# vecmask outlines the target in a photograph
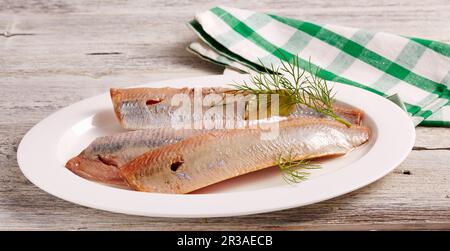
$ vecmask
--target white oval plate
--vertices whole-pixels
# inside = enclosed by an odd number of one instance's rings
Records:
[[[96,137],[122,131],[114,117],[111,101],[108,93],[89,98],[57,111],[33,127],[23,138],[18,148],[17,159],[22,172],[34,184],[50,194],[71,202],[90,207],[109,211],[129,214],[162,217],[215,217],[245,215],[285,209],[311,204],[332,198],[360,188],[386,175],[404,160],[413,147],[415,136],[414,126],[407,114],[390,101],[362,89],[340,84],[335,84],[336,97],[338,101],[362,109],[365,113],[364,123],[372,129],[372,136],[369,143],[344,156],[324,161],[321,169],[313,171],[308,180],[298,184],[290,185],[283,181],[282,176],[276,168],[271,168],[229,180],[203,189],[192,194],[182,195],[147,193],[120,189],[92,182],[79,177],[67,170],[64,166],[68,159],[78,154]],[[192,86],[221,86],[246,79],[247,75],[221,75],[165,81],[144,85],[154,87],[169,86],[173,87]]]

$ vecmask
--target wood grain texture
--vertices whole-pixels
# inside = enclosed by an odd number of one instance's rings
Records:
[[[83,207],[55,198],[32,185],[20,172],[16,158],[17,146],[24,134],[36,123],[58,109],[87,97],[101,93],[113,86],[126,86],[163,79],[221,73],[222,68],[206,63],[185,51],[185,46],[195,37],[185,24],[195,13],[218,4],[271,12],[321,23],[331,23],[377,30],[450,42],[450,2],[445,0],[437,1],[409,0],[393,1],[324,1],[314,0],[300,1],[120,1],[0,0],[0,230],[39,229],[83,230],[87,229],[156,230],[303,230],[413,229],[450,229],[450,128],[418,128],[415,149],[395,171],[371,185],[341,197],[305,207],[251,216],[205,219],[167,219],[131,216],[111,213]]]

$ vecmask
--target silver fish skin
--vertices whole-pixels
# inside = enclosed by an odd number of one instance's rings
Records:
[[[199,128],[194,125],[203,120],[205,112],[212,107],[223,110],[223,117],[215,119],[222,121],[222,126],[228,121],[238,125],[245,125],[247,116],[245,107],[235,108],[234,114],[228,114],[222,104],[233,103],[227,100],[226,96],[232,89],[216,87],[205,87],[200,90],[202,99],[209,94],[215,94],[222,98],[212,106],[201,107],[201,111],[195,112],[194,104],[194,88],[138,88],[118,89],[112,88],[110,91],[112,101],[117,119],[123,128],[135,130],[140,129],[175,127],[182,128],[188,122],[190,128]],[[344,105],[335,104],[333,108],[337,114],[353,124],[360,125],[363,114],[361,110],[344,106]],[[189,112],[184,113],[183,116],[178,116],[179,107],[171,104],[172,98],[178,94],[183,94],[191,99],[192,106]],[[327,118],[326,116],[302,105],[297,105],[295,110],[290,117],[305,118]],[[244,96],[239,100],[248,101],[249,96]],[[190,120],[185,119],[190,117]]]
[[[136,88],[120,89],[110,88],[110,94],[116,116],[121,126],[126,129],[133,129],[131,130],[143,129],[175,127],[182,128],[189,122],[191,128],[197,128],[193,125],[202,120],[206,110],[212,107],[223,108],[223,104],[227,102],[225,98],[229,89],[218,87],[209,87],[197,88],[199,98],[204,99],[204,97],[210,94],[215,94],[219,96],[220,100],[208,106],[203,106],[199,108],[194,107],[196,88],[167,88]],[[183,117],[177,116],[180,106],[172,106],[172,98],[176,95],[184,95],[189,98],[191,104],[189,113],[182,113]],[[220,120],[229,120],[242,121],[244,117],[244,110],[237,109],[235,113],[229,119],[226,115]],[[190,117],[190,121],[186,122],[186,117]]]
[[[225,132],[212,132],[190,137],[175,144],[163,146],[157,149],[148,152],[128,163],[121,168],[121,173],[133,190],[149,192],[182,194],[191,192],[218,182],[275,165],[277,158],[280,154],[286,154],[290,152],[297,160],[344,154],[368,141],[370,136],[370,131],[368,127],[354,125],[349,128],[338,122],[322,119],[295,118],[280,122],[279,136],[272,140],[261,140],[261,130],[257,129],[232,130]]]
[[[333,107],[333,111],[339,116],[343,118],[349,122],[354,125],[360,125],[362,121],[364,114],[361,110],[355,108],[351,108],[345,105],[335,104]],[[303,105],[297,105],[295,109],[288,117],[295,118],[321,118],[329,120],[334,120],[334,119],[316,111]]]
[[[66,168],[81,177],[94,181],[108,184],[120,187],[127,188],[128,184],[124,180],[119,171],[121,167],[130,161],[148,151],[163,145],[172,144],[191,136],[201,134],[204,130],[177,130],[170,128],[153,129],[133,131],[115,134],[110,136],[104,136],[96,139],[85,149],[77,156],[69,160],[66,164]]]

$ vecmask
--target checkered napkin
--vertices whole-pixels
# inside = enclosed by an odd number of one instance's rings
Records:
[[[300,67],[311,71],[324,79],[362,88],[395,101],[403,107],[411,116],[415,125],[450,127],[450,45],[445,43],[379,32],[372,32],[365,30],[334,25],[322,25],[274,15],[226,7],[215,7],[207,11],[197,14],[195,19],[188,24],[201,39],[188,45],[188,50],[208,61],[241,71],[251,73],[263,70],[262,66],[279,65],[281,60],[288,60],[297,55],[300,57]],[[323,68],[319,72],[316,67]]]

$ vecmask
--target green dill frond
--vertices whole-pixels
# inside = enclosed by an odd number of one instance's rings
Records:
[[[295,158],[297,157],[292,154],[292,151],[290,151],[287,156],[279,155],[277,159],[277,163],[283,175],[283,179],[288,183],[298,183],[303,181],[307,179],[310,174],[307,170],[315,169],[319,169],[321,166],[308,160]]]
[[[334,96],[333,90],[327,84],[326,80],[316,76],[321,69],[317,67],[313,67],[311,63],[308,64],[310,76],[305,76],[306,70],[300,68],[300,60],[298,56],[294,56],[290,63],[280,60],[281,65],[275,68],[272,63],[269,68],[264,65],[260,59],[260,62],[266,73],[251,76],[250,82],[236,83],[232,85],[235,89],[235,92],[258,95],[263,94],[269,95],[278,93],[280,106],[279,113],[282,116],[286,116],[293,112],[297,104],[303,105],[317,112],[330,117],[337,121],[342,123],[349,127],[351,126],[351,123],[337,115],[333,110]]]

